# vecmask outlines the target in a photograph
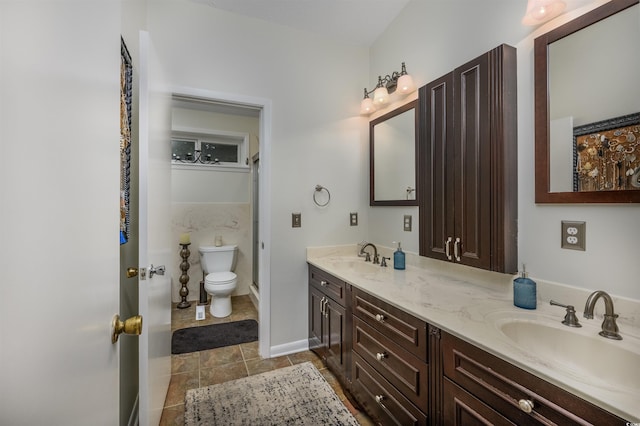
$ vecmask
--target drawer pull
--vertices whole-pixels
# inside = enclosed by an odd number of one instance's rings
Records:
[[[328,284],[328,282],[324,280],[322,280],[321,279],[320,284],[322,287],[326,287]]]
[[[383,353],[376,353],[376,357],[378,361],[381,361],[385,359],[388,355],[386,353],[382,352]]]
[[[376,314],[375,317],[376,321],[380,322],[384,322],[385,318],[385,316],[381,314]]]
[[[530,400],[525,399],[521,399],[518,401],[519,407],[523,412],[528,413],[528,414],[532,412],[534,407],[534,403]]]
[[[385,398],[383,395],[376,395],[375,398],[376,402],[380,404],[381,405]]]

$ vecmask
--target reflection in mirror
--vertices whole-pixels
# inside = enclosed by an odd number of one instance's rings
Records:
[[[370,122],[370,187],[371,205],[417,205],[416,192],[416,151],[417,101],[413,101]]]
[[[633,137],[633,143],[627,143],[627,135],[632,128],[622,135],[622,128],[614,130],[616,118],[640,111],[640,86],[637,82],[637,74],[640,69],[640,53],[637,48],[640,37],[640,23],[637,5],[550,44],[548,48],[549,74],[549,100],[551,163],[550,168],[550,192],[638,189],[628,182],[631,178],[631,169],[640,168],[640,152],[635,153],[635,147],[639,142]],[[573,144],[574,127],[586,130],[591,126],[595,128],[593,133],[577,137],[578,146]],[[612,127],[612,134],[607,137],[596,130],[609,130],[605,127]],[[611,121],[610,126],[600,127],[595,124],[604,120]]]
[[[587,202],[640,202],[640,136],[636,132],[640,124],[628,119],[640,112],[640,85],[637,77],[640,66],[640,52],[637,44],[640,39],[640,7],[637,0],[615,0],[607,3],[535,39],[536,148],[536,202],[582,203]]]

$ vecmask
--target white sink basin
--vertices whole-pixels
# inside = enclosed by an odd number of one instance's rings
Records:
[[[334,261],[333,260],[331,264],[332,268],[338,271],[344,271],[361,274],[376,272],[386,269],[387,268],[383,268],[378,264],[374,264],[371,262],[365,262],[363,258],[349,258],[345,259],[341,258]]]
[[[516,346],[553,366],[561,367],[561,374],[566,374],[585,383],[603,386],[623,387],[640,393],[640,352],[635,338],[623,336],[622,342],[604,338],[598,335],[600,321],[596,320],[598,327],[569,328],[561,324],[549,323],[545,320],[512,319],[495,322],[498,329]]]

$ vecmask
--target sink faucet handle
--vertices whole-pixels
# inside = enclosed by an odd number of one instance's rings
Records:
[[[371,260],[371,258],[370,253],[366,252],[364,252],[365,254],[365,260],[366,262],[370,262]]]
[[[566,326],[579,328],[581,325],[576,315],[575,309],[573,305],[567,305],[556,302],[554,300],[550,300],[550,305],[558,306],[566,308],[566,314],[562,322]]]
[[[387,267],[387,265],[386,261],[391,259],[389,258],[391,257],[384,257],[383,255],[381,263],[381,265],[379,266],[383,267]]]

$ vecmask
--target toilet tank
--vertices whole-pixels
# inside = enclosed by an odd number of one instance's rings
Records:
[[[207,274],[214,272],[223,272],[232,271],[235,269],[236,261],[237,245],[227,245],[223,246],[203,246],[199,247],[200,260],[203,271]]]

